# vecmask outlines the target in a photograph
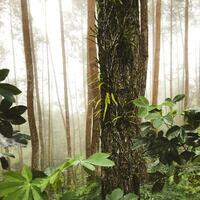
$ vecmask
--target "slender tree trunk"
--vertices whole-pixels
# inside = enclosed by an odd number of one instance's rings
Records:
[[[31,165],[33,169],[38,169],[39,167],[39,142],[36,125],[35,121],[34,104],[33,102],[34,98],[34,83],[33,68],[32,51],[30,33],[29,26],[29,22],[28,5],[27,0],[21,0],[22,21],[23,31],[24,48],[26,65],[27,81],[27,106],[29,126],[30,130],[32,147],[32,152]]]
[[[173,62],[173,57],[172,59],[173,53],[172,47],[173,41],[173,31],[172,33],[173,27],[173,22],[172,24],[173,20],[172,22],[173,18],[173,0],[170,0],[170,96],[172,99],[173,95],[173,66],[172,68]]]
[[[153,104],[157,104],[158,98],[159,81],[159,77],[160,59],[160,46],[161,28],[161,0],[157,0],[156,3],[156,16],[155,39],[155,43],[154,58],[153,73],[153,77],[152,90],[153,88],[152,97],[152,102]]]
[[[45,166],[44,165],[45,152],[45,148],[43,136],[43,129],[42,112],[40,98],[39,86],[38,81],[38,73],[36,57],[35,51],[35,47],[33,35],[32,23],[32,19],[31,21],[30,19],[30,35],[32,51],[32,55],[34,71],[34,81],[35,85],[36,99],[37,104],[38,120],[38,132],[39,136],[40,152],[40,165],[42,170],[43,170]],[[31,15],[29,13],[29,18],[31,19]],[[28,4],[29,6],[29,11],[30,9],[30,4]]]
[[[97,65],[96,61],[96,57],[97,57],[96,53],[95,32],[94,34],[95,28],[95,1],[93,0],[88,0],[88,38],[87,42],[88,56],[87,60],[88,60],[87,70],[87,74],[88,96],[87,116],[86,123],[86,157],[90,156],[94,152],[98,151],[99,141],[99,125],[97,116],[95,116],[95,106],[99,98],[98,80],[98,76],[99,74]]]
[[[97,35],[99,58],[101,89],[101,95],[102,99],[101,104],[101,147],[103,152],[107,152],[111,154],[111,158],[115,163],[115,167],[103,169],[102,174],[102,192],[103,198],[115,188],[119,187],[123,189],[125,193],[134,192],[140,196],[140,184],[141,180],[144,180],[146,173],[146,168],[140,152],[135,152],[132,147],[132,139],[139,134],[139,125],[140,121],[137,117],[137,111],[131,101],[141,95],[144,95],[146,78],[147,50],[147,41],[148,37],[147,26],[147,1],[140,1],[141,9],[141,13],[139,9],[139,0],[124,1],[121,4],[120,1],[106,1],[98,0],[98,28]]]
[[[63,68],[63,73],[64,91],[64,96],[65,114],[65,118],[66,130],[67,144],[68,156],[72,156],[71,138],[70,126],[69,113],[68,96],[68,92],[67,75],[67,69],[66,52],[65,47],[64,30],[63,18],[62,9],[62,2],[63,1],[59,0],[59,5],[60,19],[60,23],[61,41],[62,52]]]
[[[189,101],[189,74],[188,57],[188,27],[189,23],[188,25],[189,18],[188,20],[189,16],[188,18],[189,10],[189,0],[185,0],[185,26],[184,43],[184,61],[185,77],[184,90],[185,94],[184,107],[185,109],[188,105]]]

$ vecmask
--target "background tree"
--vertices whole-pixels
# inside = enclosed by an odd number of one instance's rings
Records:
[[[32,157],[31,164],[33,169],[38,169],[39,167],[39,142],[36,125],[35,121],[34,106],[34,95],[33,97],[34,91],[34,84],[33,67],[32,50],[30,32],[29,26],[30,26],[29,22],[28,5],[27,0],[21,0],[22,21],[23,29],[24,49],[26,65],[27,81],[27,104],[28,110],[27,108],[28,114],[28,119],[31,137],[32,149]]]
[[[153,70],[153,74],[152,95],[152,102],[153,104],[157,104],[158,98],[159,81],[159,77],[160,61],[160,45],[161,27],[161,0],[157,0],[156,3],[156,17],[155,34],[155,46],[154,55],[153,60],[154,58]]]
[[[87,157],[98,150],[99,131],[99,124],[97,116],[95,111],[95,107],[100,97],[99,96],[99,82],[98,84],[99,75],[98,68],[96,60],[96,51],[95,30],[95,1],[93,0],[88,0],[88,36],[87,40],[88,58],[87,74],[88,96],[87,114],[86,131],[86,155]]]

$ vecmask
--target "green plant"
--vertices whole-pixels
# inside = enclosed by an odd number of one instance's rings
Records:
[[[192,171],[192,173],[195,173],[196,167],[200,165],[200,157],[199,153],[200,141],[199,129],[200,125],[200,112],[196,110],[189,109],[179,114],[176,108],[176,104],[184,98],[184,95],[178,95],[173,98],[174,99],[168,98],[165,101],[158,105],[150,105],[149,101],[144,97],[140,97],[132,102],[138,107],[138,112],[140,117],[143,118],[143,122],[141,124],[141,136],[134,140],[134,148],[136,149],[142,147],[144,155],[148,156],[147,157],[147,161],[150,167],[151,173],[149,173],[149,180],[153,182],[152,192],[158,192],[162,190],[165,184],[169,177],[173,177],[173,181],[178,184],[183,174],[185,169]],[[150,163],[153,159],[154,163]],[[177,123],[178,118],[180,122]]]
[[[88,171],[94,171],[96,166],[107,167],[111,167],[115,165],[109,158],[108,160],[109,154],[103,153],[96,153],[91,156],[87,159],[83,159],[82,157],[78,157],[74,159],[70,159],[65,162],[54,170],[49,176],[42,178],[33,178],[33,174],[29,168],[25,166],[20,174],[16,172],[6,172],[3,176],[3,182],[0,183],[0,197],[2,197],[6,200],[10,200],[14,199],[16,200],[20,199],[29,200],[40,200],[45,199],[49,188],[53,188],[54,193],[53,195],[57,193],[59,189],[63,187],[62,182],[63,177],[64,179],[64,172],[72,167],[76,167],[81,166]],[[60,199],[67,199],[72,200],[78,198],[75,193],[69,191],[65,191],[60,195]],[[15,198],[12,198],[14,194]]]
[[[21,92],[18,88],[10,84],[1,82],[5,80],[9,73],[9,69],[1,69],[0,72],[0,95],[1,99],[0,104],[0,145],[4,147],[8,147],[13,146],[19,144],[27,145],[28,141],[30,138],[30,136],[23,134],[18,131],[13,129],[13,125],[20,125],[25,123],[26,121],[22,116],[22,114],[26,111],[27,107],[22,105],[12,106],[15,101],[15,100],[14,96],[20,94]],[[13,155],[7,155],[3,154],[0,156],[0,160],[3,168],[6,169],[8,168],[8,162],[6,158],[9,157],[13,157]]]
[[[138,196],[134,195],[136,194],[131,193],[124,195],[124,192],[119,188],[118,188],[114,190],[113,189],[112,193],[106,196],[106,200],[137,200],[138,198]]]
[[[40,186],[40,182],[42,179],[37,178],[33,178],[33,174],[28,166],[24,166],[21,172],[21,173],[11,171],[4,173],[3,178],[3,182],[0,183],[0,196],[3,197],[4,200],[14,200],[12,199],[18,200],[22,200],[20,199],[27,200],[35,199],[40,200],[45,199],[45,193],[42,193],[39,186]]]

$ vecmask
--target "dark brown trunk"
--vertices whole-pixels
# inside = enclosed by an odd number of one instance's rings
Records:
[[[133,145],[132,141],[139,133],[139,125],[140,121],[137,116],[137,111],[133,104],[131,103],[133,99],[137,98],[145,93],[148,49],[147,1],[140,1],[141,11],[139,9],[139,0],[123,1],[123,4],[118,1],[104,1],[98,0],[98,31],[97,36],[99,57],[100,73],[101,95],[101,144],[102,152],[107,152],[111,154],[111,158],[115,163],[115,167],[103,169],[102,174],[102,190],[103,198],[114,189],[120,187],[125,193],[132,192],[140,195],[140,184],[146,175],[146,169],[144,161],[140,152],[133,151]]]

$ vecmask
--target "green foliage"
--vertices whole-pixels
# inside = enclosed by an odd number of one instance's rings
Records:
[[[4,173],[3,178],[3,182],[0,183],[0,197],[3,197],[4,200],[12,200],[14,195],[16,195],[16,200],[20,199],[29,200],[42,200],[47,198],[46,194],[49,189],[52,188],[55,194],[60,190],[58,189],[63,187],[62,183],[63,175],[64,177],[64,172],[70,168],[74,167],[81,166],[88,170],[94,171],[96,166],[111,167],[115,164],[110,160],[108,158],[110,154],[102,153],[97,153],[86,159],[81,158],[83,157],[78,157],[74,159],[70,159],[66,161],[54,170],[49,176],[42,178],[34,178],[34,175],[29,168],[25,165],[20,175],[18,172],[8,172]],[[77,194],[71,191],[66,191],[61,195],[61,199],[67,199],[72,200],[81,199]]]
[[[106,200],[137,200],[138,198],[135,194],[131,193],[124,195],[124,192],[119,188],[118,188],[114,190],[113,189],[112,193],[106,196]]]
[[[3,200],[14,200],[12,199],[19,200],[31,200],[35,199],[40,200],[45,199],[45,193],[42,193],[39,187],[40,186],[39,184],[41,180],[38,178],[33,179],[33,175],[29,167],[25,166],[24,166],[21,172],[22,173],[19,173],[11,171],[4,173],[3,178],[3,182],[0,183],[0,196],[3,197]]]
[[[1,145],[5,147],[13,146],[17,144],[17,143],[25,145],[27,145],[28,141],[30,138],[28,135],[20,133],[19,131],[14,130],[12,125],[20,125],[25,123],[26,121],[22,116],[26,110],[26,106],[20,105],[11,107],[15,101],[14,95],[19,95],[21,92],[18,88],[10,84],[6,83],[0,83],[0,95],[1,99],[0,104],[0,129],[1,137],[3,141],[1,141]],[[1,69],[0,72],[0,82],[4,81],[8,75],[10,70],[6,69]],[[8,162],[6,158],[8,156],[1,155],[0,158],[1,163],[3,168],[6,169],[8,168]]]
[[[153,182],[152,193],[161,192],[165,184],[169,177],[173,177],[173,182],[177,184],[179,183],[181,178],[185,172],[186,166],[190,165],[190,170],[195,168],[195,165],[200,165],[200,157],[199,153],[200,141],[200,136],[198,132],[200,125],[200,112],[196,110],[186,110],[182,113],[178,113],[176,109],[176,104],[181,101],[184,97],[184,95],[177,95],[172,99],[168,98],[162,103],[158,105],[150,105],[148,101],[145,97],[140,97],[133,101],[134,105],[138,107],[139,116],[141,116],[144,120],[141,124],[141,136],[134,140],[134,149],[138,148],[143,147],[144,153],[147,157],[147,160],[154,160],[155,162],[151,164],[149,176],[149,180]],[[182,123],[178,124],[176,121],[177,117],[182,118]],[[193,169],[192,173],[197,174]]]

